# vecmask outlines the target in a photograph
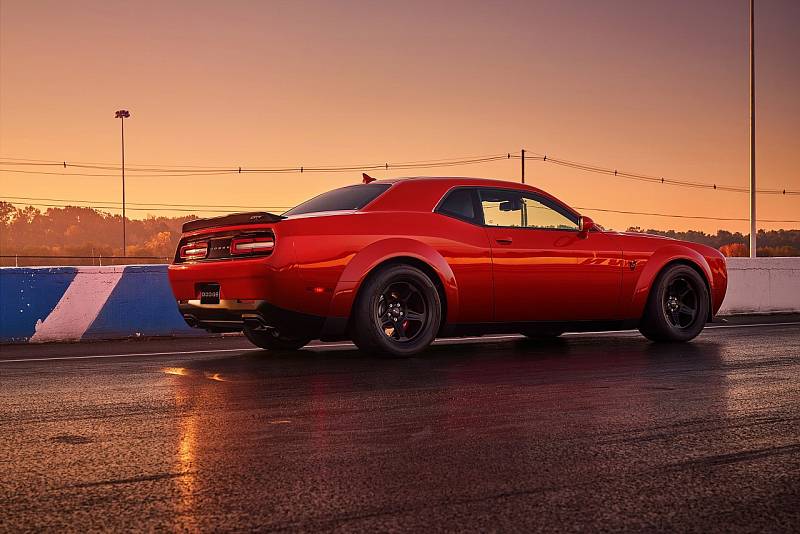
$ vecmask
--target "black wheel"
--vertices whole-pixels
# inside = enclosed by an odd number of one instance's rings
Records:
[[[278,330],[254,330],[246,326],[243,331],[246,337],[255,345],[261,348],[276,351],[295,351],[306,345],[310,340],[310,338],[296,338],[281,335]]]
[[[410,265],[390,265],[370,275],[360,290],[354,306],[351,322],[353,340],[360,349],[374,354],[395,357],[404,357],[416,354],[427,348],[434,340],[441,322],[441,301],[437,289],[425,273]]]
[[[685,265],[675,265],[663,271],[658,277],[651,290],[640,327],[641,333],[653,341],[664,342],[688,341],[696,337],[704,328],[709,312],[709,294],[703,279],[694,269]]]
[[[559,329],[543,327],[532,327],[520,332],[531,340],[552,340],[562,335],[564,331]]]

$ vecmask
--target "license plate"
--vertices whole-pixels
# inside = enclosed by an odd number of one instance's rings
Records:
[[[217,283],[208,283],[206,284],[200,284],[199,287],[200,300],[201,304],[220,304],[220,285]]]

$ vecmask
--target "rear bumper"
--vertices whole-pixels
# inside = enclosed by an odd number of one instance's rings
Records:
[[[255,329],[265,329],[274,328],[287,335],[317,338],[321,332],[325,321],[323,317],[305,314],[281,308],[263,300],[256,300],[245,302],[237,300],[221,300],[219,304],[201,304],[199,300],[179,300],[178,305],[181,314],[189,326],[200,328],[215,332],[229,332],[242,331],[245,325]]]
[[[205,283],[220,283],[221,299],[268,299],[274,302],[277,282],[282,280],[285,285],[290,282],[285,275],[280,277],[278,269],[263,259],[244,259],[217,262],[176,264],[170,265],[168,269],[168,274],[171,286],[176,299],[189,301],[198,297],[198,284]]]
[[[170,283],[181,313],[188,324],[192,326],[218,332],[242,331],[247,322],[256,327],[275,328],[285,333],[315,338],[342,339],[345,334],[347,320],[343,317],[327,317],[332,296],[330,292],[317,292],[302,282],[295,264],[280,259],[277,249],[274,255],[266,258],[175,264],[169,266],[168,272]],[[209,283],[220,284],[220,304],[200,304],[200,286]]]

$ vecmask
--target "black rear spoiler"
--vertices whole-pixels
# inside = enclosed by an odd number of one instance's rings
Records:
[[[192,220],[183,224],[182,229],[183,233],[198,230],[217,227],[249,224],[272,223],[276,223],[286,217],[279,215],[266,212],[249,212],[247,213],[237,213],[229,215],[217,217]]]

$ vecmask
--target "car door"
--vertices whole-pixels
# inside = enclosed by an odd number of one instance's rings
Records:
[[[479,190],[480,203],[492,250],[494,290],[494,320],[504,322],[531,321],[567,321],[612,320],[618,318],[623,268],[621,248],[616,237],[597,229],[582,237],[579,231],[579,217],[570,210],[549,198],[527,191],[485,188]]]
[[[458,289],[458,322],[468,324],[487,323],[493,320],[493,293],[491,251],[487,233],[482,224],[476,189],[468,187],[457,187],[447,192],[434,210],[441,216],[436,223],[438,237],[433,245],[445,259],[454,273]]]

